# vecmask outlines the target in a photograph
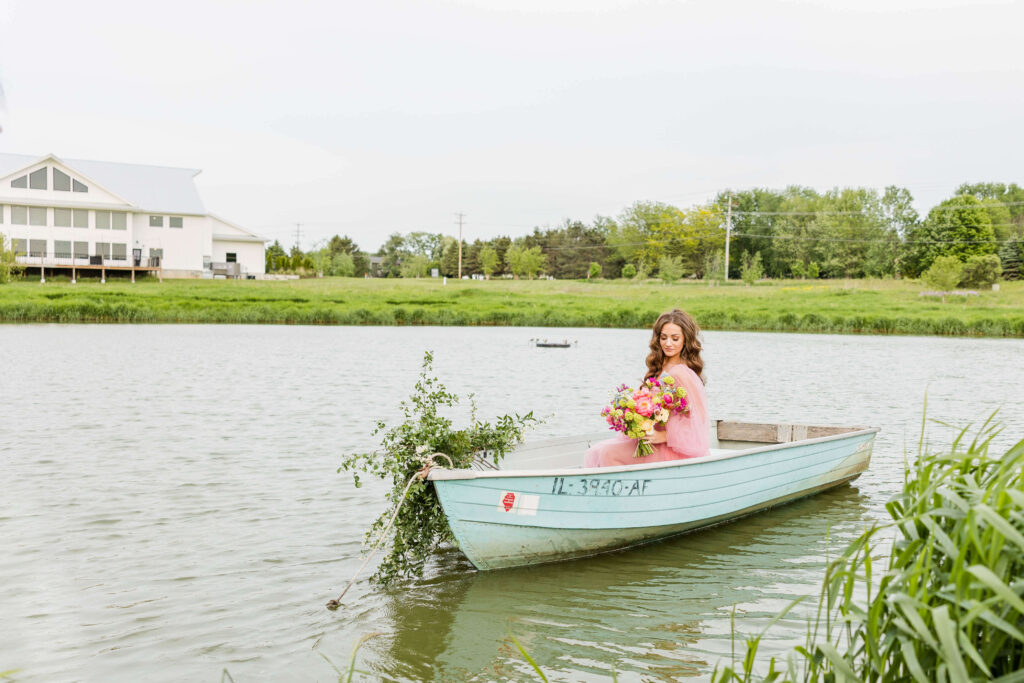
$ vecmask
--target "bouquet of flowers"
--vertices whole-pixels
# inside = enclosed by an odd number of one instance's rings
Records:
[[[653,435],[657,426],[666,424],[672,414],[686,414],[689,409],[686,398],[686,391],[676,383],[672,376],[664,374],[659,378],[650,377],[639,388],[634,389],[624,384],[618,387],[610,403],[602,411],[602,415],[612,429],[638,441],[634,457],[642,457],[653,453],[653,445],[646,439]]]

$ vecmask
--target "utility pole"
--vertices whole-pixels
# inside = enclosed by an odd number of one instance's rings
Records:
[[[296,236],[295,247],[297,251],[301,251],[300,245],[301,229],[301,223],[296,223]]]
[[[458,218],[459,231],[458,244],[458,279],[461,280],[462,276],[462,231],[463,221],[465,214],[460,212],[455,214]]]
[[[728,281],[729,277],[729,252],[730,248],[731,226],[732,198],[732,193],[730,192],[728,196],[727,221],[726,229],[727,229],[725,248],[724,281]]]

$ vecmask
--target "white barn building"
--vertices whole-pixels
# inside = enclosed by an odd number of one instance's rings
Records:
[[[61,158],[51,155],[41,157],[0,153],[0,232],[7,236],[23,264],[48,268],[94,267],[101,262],[105,267],[136,266],[160,269],[163,277],[259,276],[265,273],[265,240],[243,228],[207,212],[193,180],[200,170]]]

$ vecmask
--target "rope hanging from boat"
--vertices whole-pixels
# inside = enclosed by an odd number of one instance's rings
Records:
[[[448,467],[453,468],[453,461],[449,456],[443,453],[434,453],[426,458],[424,467],[412,475],[409,480],[392,516],[387,525],[382,531],[370,552],[359,567],[356,572],[338,597],[325,604],[328,610],[335,611],[340,607],[342,598],[356,581],[359,575],[373,556],[393,525],[405,501],[411,487],[416,479],[425,480],[430,470],[434,467],[444,467],[435,462],[435,458],[443,458],[448,461]]]

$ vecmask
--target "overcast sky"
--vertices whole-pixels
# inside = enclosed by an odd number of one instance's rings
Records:
[[[686,207],[705,201],[720,189],[900,185],[910,189],[923,213],[965,181],[1024,182],[1024,3],[879,0],[776,2],[630,2],[623,0],[381,0],[350,2],[227,0],[126,1],[0,0],[0,82],[6,95],[0,151],[199,168],[198,184],[207,209],[267,237],[294,244],[296,223],[302,223],[302,248],[336,233],[351,235],[364,249],[375,250],[391,232],[429,231],[456,234],[455,212],[465,212],[465,238],[526,234],[535,227],[617,213],[636,200],[659,200]]]

